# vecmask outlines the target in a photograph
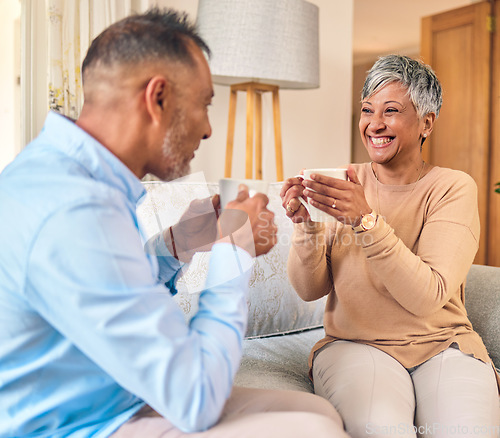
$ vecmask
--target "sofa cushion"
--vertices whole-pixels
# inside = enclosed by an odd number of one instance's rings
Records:
[[[482,338],[491,358],[498,369],[500,369],[500,268],[480,265],[473,265],[468,273],[465,291],[465,303],[469,318],[472,323],[474,329]]]
[[[321,327],[325,303],[324,299],[308,303],[299,298],[288,281],[286,266],[293,225],[284,213],[279,195],[282,183],[270,183],[267,195],[270,200],[269,207],[275,214],[275,221],[278,227],[278,243],[268,254],[258,257],[255,262],[247,298],[249,309],[249,318],[246,336],[250,338],[300,331],[307,329]],[[138,209],[138,216],[145,231],[144,242],[161,230],[177,222],[192,200],[205,198],[218,192],[218,183],[205,183],[198,173],[172,183],[154,182],[143,182],[148,194]],[[174,297],[189,320],[197,312],[198,298],[204,286],[210,253],[197,253],[177,283],[178,294]]]
[[[317,341],[324,337],[324,330],[320,328],[287,335],[245,340],[243,344],[243,356],[241,364],[235,379],[235,385],[240,386],[265,389],[280,389],[313,392],[313,385],[309,378],[308,358],[312,348]]]

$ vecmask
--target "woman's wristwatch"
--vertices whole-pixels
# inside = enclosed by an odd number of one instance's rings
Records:
[[[370,213],[362,215],[360,224],[357,226],[352,228],[355,233],[359,233],[370,230],[374,228],[377,222],[378,215],[372,210]]]

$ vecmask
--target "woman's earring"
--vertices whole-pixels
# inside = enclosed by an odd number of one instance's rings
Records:
[[[425,138],[427,138],[428,134],[426,133],[424,133],[423,136]]]

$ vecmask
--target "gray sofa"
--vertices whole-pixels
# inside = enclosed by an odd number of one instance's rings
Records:
[[[246,338],[244,342],[244,356],[235,381],[236,385],[248,387],[297,390],[309,392],[314,391],[308,376],[308,355],[315,342],[323,337],[322,320],[324,299],[309,304],[298,298],[287,278],[286,263],[292,230],[292,225],[284,213],[279,195],[281,183],[271,183],[269,187],[270,209],[276,213],[275,220],[278,226],[278,244],[267,254],[256,259],[250,283],[250,289],[247,299],[249,307],[249,320]],[[500,369],[500,268],[473,265],[467,277],[466,294],[466,307],[475,330],[481,335],[495,365]],[[218,192],[217,184],[204,182],[200,174],[181,182],[170,183],[144,182],[148,195],[138,209],[139,217],[146,230],[146,239],[160,230],[176,222],[192,200],[196,198],[204,198]],[[198,297],[203,285],[209,253],[196,254],[191,264],[177,284],[179,292],[175,298],[188,319],[196,310]]]

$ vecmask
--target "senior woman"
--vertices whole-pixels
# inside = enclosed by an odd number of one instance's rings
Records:
[[[435,437],[458,435],[497,436],[500,422],[498,379],[482,340],[472,327],[464,306],[464,289],[466,276],[478,247],[479,227],[476,184],[466,173],[425,164],[421,155],[422,144],[431,133],[442,103],[441,86],[433,71],[423,63],[404,56],[390,55],[379,59],[368,73],[362,92],[362,104],[359,131],[372,162],[348,166],[348,181],[317,175],[310,181],[297,177],[286,180],[281,191],[283,205],[295,226],[288,264],[289,277],[298,294],[307,302],[327,295],[324,323],[326,336],[313,347],[310,360],[315,392],[331,401],[343,418],[347,432],[354,437],[398,435],[402,436],[431,435]],[[307,197],[310,204],[335,217],[334,223],[313,223],[298,196]]]

